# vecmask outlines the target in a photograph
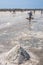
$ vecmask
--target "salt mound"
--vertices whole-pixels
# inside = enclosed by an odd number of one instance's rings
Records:
[[[17,46],[10,50],[7,54],[6,59],[10,61],[9,62],[16,64],[21,64],[25,61],[29,60],[30,59],[30,55],[21,47],[17,45]]]
[[[21,65],[19,64],[24,65],[29,65],[27,64],[31,65],[29,64],[33,65],[36,65],[37,62],[38,64],[38,60],[34,54],[32,54],[29,50],[29,52],[23,48],[19,45],[17,45],[14,47],[8,52],[2,55],[0,58],[1,62],[0,60],[1,65]]]

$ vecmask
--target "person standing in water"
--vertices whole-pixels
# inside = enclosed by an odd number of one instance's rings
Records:
[[[29,15],[29,21],[31,21],[32,17],[32,12],[30,12]]]

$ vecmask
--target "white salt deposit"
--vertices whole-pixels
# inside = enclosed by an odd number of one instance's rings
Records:
[[[13,47],[10,51],[0,55],[0,64],[3,65],[18,65],[18,59],[19,61],[18,57],[19,59],[18,52],[20,48],[20,45],[15,45],[17,46]],[[22,63],[21,65],[25,65],[23,64],[28,65],[28,64],[31,65],[29,64],[33,65],[38,63],[39,62],[38,57],[29,51],[29,52],[26,50],[30,56],[30,60],[28,60]]]
[[[34,20],[30,21],[32,22],[30,24],[29,21],[26,19],[28,16],[29,11],[25,11],[27,12],[16,12],[12,14],[12,12],[0,12],[0,43],[2,43],[2,45],[0,45],[0,49],[1,48],[5,47],[6,50],[6,46],[8,50],[8,46],[10,46],[8,42],[10,41],[10,44],[16,47],[11,48],[13,49],[9,48],[12,49],[7,52],[0,54],[0,65],[18,65],[18,58],[16,58],[17,56],[18,54],[19,56],[18,51],[20,48],[19,42],[21,45],[20,41],[21,42],[22,41],[23,42],[22,45],[23,44],[27,43],[25,44],[30,43],[30,46],[29,44],[25,46],[29,46],[24,48],[24,46],[21,47],[25,50],[26,50],[26,51],[30,56],[30,60],[24,62],[20,65],[37,65],[38,61],[39,63],[39,58],[34,54],[30,51],[26,49],[30,49],[27,47],[31,47],[32,45],[32,41],[33,43],[33,45],[40,45],[38,47],[34,46],[33,48],[40,49],[38,50],[42,49],[43,44],[42,46],[43,38],[43,15],[41,19],[41,12],[37,11],[36,11],[34,15],[33,13]],[[6,41],[8,44],[8,45],[5,43]],[[40,42],[39,40],[40,38]],[[16,45],[17,44],[19,45]]]

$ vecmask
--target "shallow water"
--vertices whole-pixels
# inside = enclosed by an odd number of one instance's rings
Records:
[[[36,14],[33,14],[34,19],[30,21],[32,22],[30,22],[26,19],[28,16],[27,12],[16,13],[12,14],[12,12],[10,13],[11,12],[6,13],[4,12],[2,13],[1,11],[0,16],[0,53],[5,52],[12,48],[14,45],[15,47],[15,43],[20,44],[26,46],[39,48],[43,48],[43,15],[39,14],[36,12]],[[4,16],[4,14],[5,14],[5,15]]]

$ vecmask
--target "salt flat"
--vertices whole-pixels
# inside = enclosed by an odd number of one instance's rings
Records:
[[[38,65],[42,65],[41,64],[43,65],[43,61],[41,61],[43,58],[43,50],[42,52],[43,48],[43,13],[42,16],[40,11],[36,11],[34,15],[34,11],[33,14],[34,19],[30,21],[32,22],[30,22],[26,19],[28,16],[28,12],[30,11],[25,11],[23,12],[0,12],[0,57],[1,55],[3,60],[3,58],[4,56],[2,55],[8,53],[12,48],[19,44],[24,48],[24,47],[27,48],[28,51],[29,49],[32,54],[37,56],[38,58],[39,56],[39,60],[37,61],[39,61]],[[3,61],[2,59],[3,64],[1,65],[4,65],[4,59]],[[26,65],[29,63],[27,61],[27,64]],[[30,55],[31,55],[31,54],[30,53]],[[34,58],[34,60],[35,60],[35,59]],[[1,62],[0,61],[0,63],[1,63]],[[11,64],[10,63],[10,65],[11,65]],[[32,64],[31,63],[31,65],[32,65]],[[36,65],[37,65],[37,64],[36,63]]]

